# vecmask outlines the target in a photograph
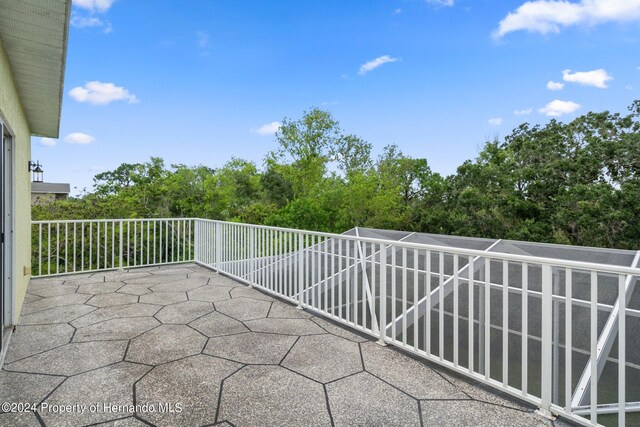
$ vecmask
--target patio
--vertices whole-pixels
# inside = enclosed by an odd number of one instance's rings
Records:
[[[33,279],[0,376],[1,402],[36,404],[38,412],[0,413],[0,424],[5,425],[126,425],[192,426],[201,425],[488,425],[550,425],[555,424],[533,413],[535,408],[498,395],[442,369],[423,362],[308,313],[219,274],[191,263],[178,265]]]

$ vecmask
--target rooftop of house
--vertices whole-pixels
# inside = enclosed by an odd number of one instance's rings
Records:
[[[0,1],[0,46],[3,46],[12,69],[15,85],[32,134],[54,138],[58,137],[66,58],[71,0],[25,0],[21,1]]]
[[[38,412],[0,413],[0,424],[84,425],[119,420],[128,425],[171,425],[175,426],[218,425],[505,425],[516,426],[564,424],[537,416],[533,407],[499,395],[442,368],[414,358],[391,347],[382,347],[372,340],[193,263],[177,265],[33,279],[0,376],[0,398],[6,402],[31,402],[37,404]]]
[[[39,182],[31,182],[31,193],[54,194],[70,194],[70,183],[61,183]]]

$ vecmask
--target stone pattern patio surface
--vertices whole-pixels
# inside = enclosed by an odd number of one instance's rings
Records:
[[[496,395],[449,372],[415,359],[292,306],[210,270],[191,264],[55,277],[32,280],[18,326],[13,335],[0,378],[0,402],[37,404],[38,412],[0,413],[0,426],[79,426],[83,425],[134,426],[152,425],[163,426],[349,426],[353,425],[398,426],[531,426],[559,424],[537,416],[531,407]]]

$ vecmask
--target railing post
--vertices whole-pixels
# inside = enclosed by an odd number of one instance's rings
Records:
[[[387,258],[386,247],[383,243],[380,252],[380,291],[379,298],[380,296],[379,335],[378,345],[386,346],[387,318],[386,308],[387,292],[387,267],[386,262]],[[375,300],[374,305],[375,307]]]
[[[619,426],[626,426],[626,414],[625,410],[626,400],[626,312],[627,300],[626,302],[627,289],[624,275],[619,275],[618,291],[619,310],[618,333],[618,419]],[[629,278],[633,280],[631,275]]]
[[[553,326],[553,315],[552,285],[553,279],[551,266],[543,263],[542,268],[542,298],[541,335],[541,402],[540,407],[536,412],[548,418],[555,418],[550,410],[551,404],[551,398],[553,390],[552,353]]]
[[[304,249],[303,234],[298,234],[298,290],[297,288],[298,294],[298,304],[297,308],[302,310],[303,306],[303,289],[304,273],[303,269],[304,265],[303,252]]]
[[[216,271],[220,272],[221,263],[222,259],[222,227],[221,223],[217,222],[215,224],[215,259]]]
[[[195,219],[192,219],[193,223],[193,239],[194,257],[194,261],[199,262],[200,262],[200,225],[199,220]]]
[[[123,258],[123,232],[124,222],[121,220],[119,223],[119,269],[122,270],[124,269]]]
[[[249,243],[250,273],[249,287],[252,288],[255,282],[255,259],[256,255],[255,248],[255,243],[256,239],[255,238],[256,230],[255,226],[250,228]]]

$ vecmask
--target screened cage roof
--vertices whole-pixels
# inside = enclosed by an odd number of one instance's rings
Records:
[[[490,252],[521,255],[604,264],[629,267],[635,267],[634,260],[638,251],[589,247],[509,240],[455,236],[416,232],[397,231],[365,228],[354,228],[342,234],[364,237],[456,248],[479,250]]]

